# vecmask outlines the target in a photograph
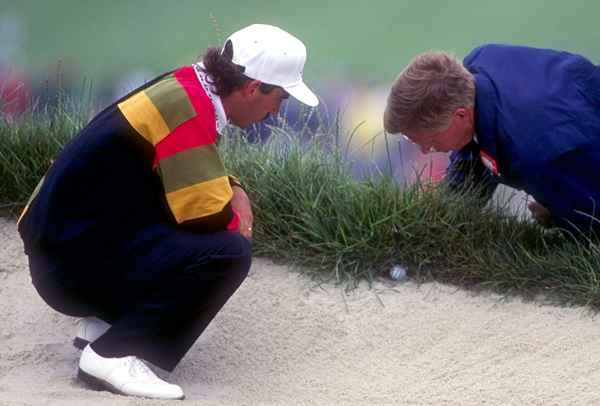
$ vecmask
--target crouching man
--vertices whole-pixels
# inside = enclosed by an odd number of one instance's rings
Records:
[[[253,217],[249,199],[239,182],[227,174],[215,145],[227,122],[244,128],[278,112],[281,102],[290,95],[311,106],[319,104],[317,98],[301,80],[307,51],[301,41],[277,27],[256,24],[231,34],[222,50],[209,47],[200,63],[166,73],[137,89],[101,112],[68,144],[57,158],[32,196],[19,221],[19,230],[29,259],[32,282],[41,296],[52,308],[66,315],[84,317],[74,343],[83,349],[79,363],[79,377],[86,382],[121,394],[166,399],[180,399],[185,397],[181,387],[161,380],[144,364],[145,360],[171,372],[217,313],[245,279],[251,263],[251,244]]]
[[[417,56],[396,80],[389,95],[384,117],[384,126],[389,133],[401,133],[420,146],[423,152],[437,151],[452,152],[447,178],[449,184],[457,189],[475,181],[489,197],[500,182],[526,192],[536,199],[528,205],[534,218],[542,224],[557,226],[577,236],[597,234],[600,230],[600,178],[594,171],[600,164],[600,68],[582,56],[562,51],[505,45],[486,45],[474,49],[462,62],[445,52],[430,52]]]

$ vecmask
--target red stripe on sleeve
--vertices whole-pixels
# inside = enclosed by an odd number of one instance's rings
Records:
[[[162,159],[194,147],[211,144],[214,137],[206,137],[210,132],[202,123],[195,119],[187,121],[178,127],[170,134],[158,143],[155,147],[155,165]]]
[[[215,110],[211,100],[204,90],[198,79],[192,66],[187,66],[175,71],[174,75],[175,77],[183,87],[187,93],[190,100],[198,115],[198,117],[206,119],[210,117],[210,125],[216,138],[216,127]]]
[[[192,67],[184,67],[174,72],[175,77],[185,90],[197,114],[194,118],[187,121],[178,127],[170,134],[158,143],[155,148],[156,152],[154,166],[163,158],[174,155],[179,152],[195,147],[215,143],[217,135],[216,130],[216,123],[214,107],[210,99],[199,82]]]

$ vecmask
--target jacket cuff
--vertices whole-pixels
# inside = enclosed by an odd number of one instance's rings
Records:
[[[229,182],[231,187],[236,186],[241,188],[244,189],[244,188],[240,182],[239,183],[238,179],[232,176],[228,176]]]

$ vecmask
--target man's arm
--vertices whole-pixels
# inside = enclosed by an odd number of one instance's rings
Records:
[[[233,191],[233,197],[231,201],[231,208],[239,216],[239,231],[245,238],[252,239],[252,231],[254,218],[253,215],[250,201],[244,189],[241,186],[235,185],[232,187]]]
[[[539,176],[535,177],[535,182],[531,184],[528,191],[536,200],[539,204],[548,209],[553,224],[570,232],[577,237],[593,232],[600,233],[600,178],[594,169],[600,164],[600,146],[589,145],[584,148],[574,149],[560,156],[540,171]]]

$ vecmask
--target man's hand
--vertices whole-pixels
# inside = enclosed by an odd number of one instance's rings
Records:
[[[231,201],[231,208],[236,211],[240,220],[240,227],[239,231],[245,238],[252,239],[253,215],[250,200],[244,190],[238,186],[232,186],[233,193],[233,197]]]
[[[528,208],[531,213],[533,218],[541,225],[545,227],[551,226],[552,222],[552,217],[550,212],[547,208],[535,201],[528,202]]]

